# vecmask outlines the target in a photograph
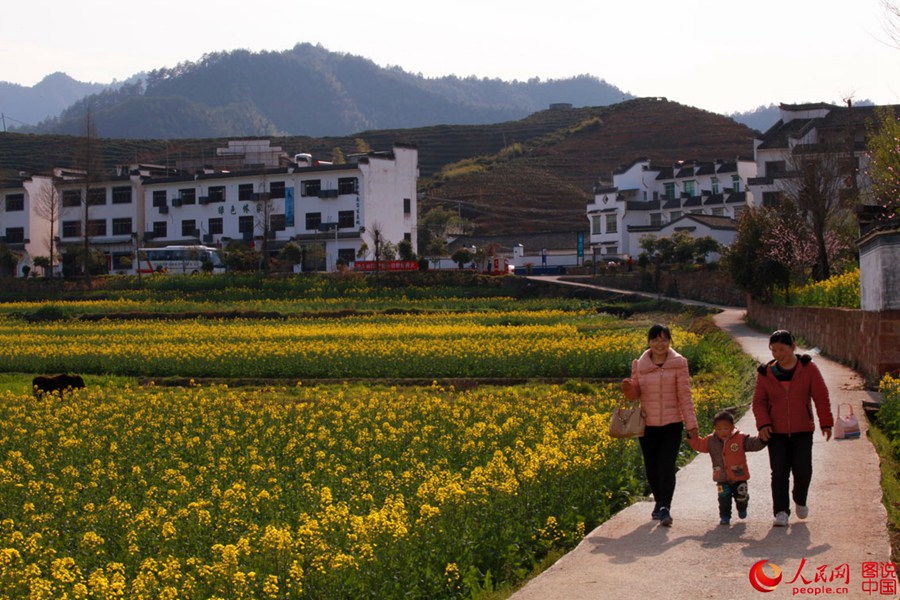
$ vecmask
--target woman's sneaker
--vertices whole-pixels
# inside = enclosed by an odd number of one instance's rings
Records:
[[[730,517],[721,517],[720,520],[720,525],[726,526],[730,525],[730,521],[731,521]]]
[[[659,505],[656,505],[653,510],[651,514],[652,521],[653,520],[660,520],[660,509]]]
[[[778,527],[787,527],[789,522],[789,517],[788,513],[784,511],[781,511],[776,514],[774,519],[773,526]]]
[[[797,504],[795,507],[795,512],[798,518],[802,519],[806,519],[809,515],[809,510],[808,506],[801,505]]]
[[[660,525],[668,527],[672,525],[673,520],[667,507],[660,507]]]

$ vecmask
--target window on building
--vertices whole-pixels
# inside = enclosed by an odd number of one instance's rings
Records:
[[[187,188],[185,189],[179,189],[178,192],[182,202],[182,205],[191,205],[196,204],[196,189],[192,188]]]
[[[164,238],[168,236],[167,229],[167,221],[154,221],[152,229],[154,239],[155,238]]]
[[[270,231],[286,231],[286,214],[272,214],[270,217]]]
[[[224,230],[223,218],[219,217],[215,217],[208,220],[208,230],[210,235],[222,234]]]
[[[348,210],[344,211],[338,211],[338,227],[342,229],[349,228],[353,228],[355,225],[355,210]]]
[[[89,236],[103,236],[107,235],[107,223],[105,219],[98,219],[94,220],[88,220],[88,230]]]
[[[315,179],[313,180],[307,180],[301,182],[301,196],[318,196],[321,189],[321,179]]]
[[[162,206],[166,206],[167,202],[166,191],[164,190],[157,190],[152,192],[152,205],[154,208],[158,208]]]
[[[732,178],[732,186],[733,192],[737,193],[741,191],[741,181],[739,176],[737,175],[733,175]]]
[[[411,242],[412,238],[411,233],[409,232],[405,232],[404,235],[404,240],[407,241]]]
[[[24,227],[10,227],[6,229],[5,237],[6,235],[6,243],[11,244],[19,244],[24,242],[25,238],[24,231]]]
[[[786,172],[786,162],[783,160],[776,161],[766,161],[764,164],[764,171],[766,177],[776,177],[782,175]]]
[[[664,190],[666,200],[671,200],[675,198],[675,186],[674,182],[664,183]]]
[[[62,226],[62,238],[72,238],[81,237],[81,220],[72,220],[70,221],[63,221]]]
[[[683,213],[681,212],[683,211],[673,211],[671,212],[670,221],[674,221],[681,217]]]
[[[24,194],[10,194],[6,196],[5,203],[5,207],[7,212],[11,212],[24,211]]]
[[[684,181],[684,192],[690,197],[696,196],[696,181],[692,180]]]
[[[239,184],[238,189],[238,201],[250,201],[254,199],[253,184],[252,183],[248,184]]]
[[[195,237],[197,228],[196,225],[196,221],[193,219],[186,219],[181,221],[181,233],[182,237]]]
[[[356,260],[356,253],[355,249],[351,248],[339,248],[338,251],[338,262],[343,264],[348,265]]]
[[[128,204],[132,203],[132,188],[129,186],[112,187],[112,204]]]
[[[591,235],[598,235],[602,233],[602,217],[599,215],[592,215],[591,220]]]
[[[254,216],[240,216],[238,220],[238,231],[243,234],[253,234],[254,230]]]
[[[717,177],[712,177],[711,180],[711,190],[712,194],[719,194],[720,192],[720,188],[719,181]]]
[[[720,207],[716,207],[712,208],[712,215],[717,216],[723,216],[724,214],[724,208]]]
[[[651,226],[658,226],[662,224],[661,213],[651,213],[650,216],[650,222]]]
[[[305,225],[307,230],[317,230],[322,221],[320,212],[305,213]]]
[[[106,205],[106,188],[98,188],[96,189],[90,189],[88,193],[88,204],[92,206]]]
[[[226,199],[226,190],[225,186],[210,186],[208,190],[208,198],[209,202],[224,202]]]
[[[271,182],[269,188],[270,198],[285,198],[285,184],[284,180],[279,182]]]
[[[112,235],[122,236],[123,235],[129,235],[133,232],[132,225],[132,217],[126,217],[124,218],[112,218]]]
[[[733,218],[736,222],[740,217],[746,207],[742,205],[738,205],[733,207]]]
[[[403,210],[404,214],[410,214],[411,212],[411,199],[409,198],[404,198],[403,201]]]
[[[354,194],[358,193],[358,178],[354,177],[344,177],[338,179],[338,193],[342,195],[347,194]]]
[[[81,202],[81,190],[64,190],[62,193],[62,207],[76,207],[80,206]]]
[[[617,233],[617,214],[605,214],[606,228],[606,233],[608,234]]]

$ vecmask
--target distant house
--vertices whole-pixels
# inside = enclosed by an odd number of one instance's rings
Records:
[[[14,274],[18,276],[23,274],[22,267],[32,267],[31,256],[49,255],[49,245],[51,241],[50,222],[44,215],[42,205],[56,199],[48,199],[52,189],[52,179],[46,176],[32,176],[24,174],[15,180],[0,181],[0,244],[4,244],[20,258]]]
[[[748,206],[747,181],[756,175],[756,163],[748,159],[701,161],[680,161],[671,165],[656,165],[646,158],[641,158],[614,171],[611,180],[602,181],[596,188],[594,201],[587,206],[587,216],[590,226],[590,252],[596,260],[636,256],[641,252],[640,239],[646,235],[665,237],[680,229],[691,232],[694,237],[711,236],[724,245],[729,245],[735,237],[735,223],[742,210]]]
[[[877,106],[842,107],[824,103],[798,105],[780,104],[780,119],[753,143],[757,174],[747,182],[755,206],[776,206],[785,192],[795,187],[799,169],[798,164],[804,160],[803,156],[818,156],[837,153],[848,155],[852,149],[856,178],[845,182],[845,188],[861,188],[865,186],[864,178],[868,169],[867,138],[867,125],[875,123]]]

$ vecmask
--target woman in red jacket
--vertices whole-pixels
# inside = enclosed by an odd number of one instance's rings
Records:
[[[671,348],[671,333],[668,327],[657,324],[650,328],[648,335],[648,349],[632,365],[632,376],[622,381],[622,390],[629,399],[639,399],[645,416],[646,426],[644,435],[639,439],[648,480],[656,503],[651,516],[665,526],[671,526],[673,521],[670,511],[676,483],[676,463],[684,429],[693,437],[698,436],[698,427],[692,397],[687,359]]]
[[[792,334],[784,329],[771,334],[769,346],[774,360],[758,368],[758,375],[752,404],[760,439],[767,442],[772,475],[771,482],[775,526],[784,527],[788,525],[790,514],[790,495],[794,499],[797,517],[804,519],[808,516],[807,498],[812,475],[812,446],[815,427],[812,409],[814,403],[821,430],[826,441],[830,440],[834,421],[831,411],[829,394],[821,373],[808,355],[795,354],[796,347]],[[793,490],[789,496],[789,481],[793,474]]]

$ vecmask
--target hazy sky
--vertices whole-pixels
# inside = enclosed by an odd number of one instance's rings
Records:
[[[716,112],[744,111],[772,103],[840,102],[842,98],[870,99],[879,104],[900,103],[900,52],[886,31],[888,20],[882,0],[623,0],[615,2],[600,0],[456,0],[448,3],[423,0],[357,0],[297,2],[262,0],[158,0],[140,3],[116,0],[9,0],[0,11],[0,80],[31,86],[52,72],[62,71],[79,80],[108,83],[144,71],[199,59],[204,53],[236,49],[282,51],[302,42],[319,43],[328,50],[363,56],[382,66],[395,66],[430,77],[450,75],[526,80],[535,76],[545,80],[590,73],[636,96],[659,96]]]

